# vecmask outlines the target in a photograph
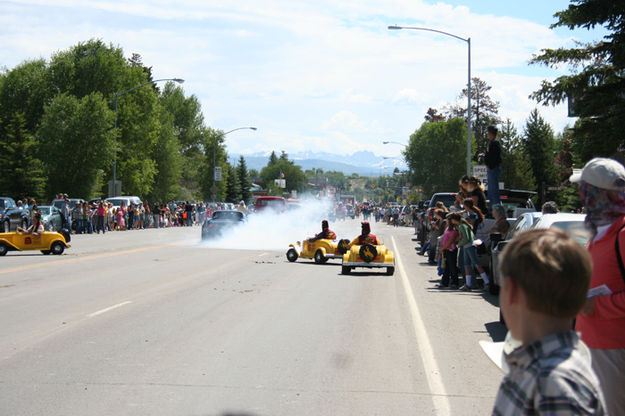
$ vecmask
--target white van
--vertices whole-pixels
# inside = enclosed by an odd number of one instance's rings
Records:
[[[140,204],[143,202],[136,196],[116,196],[118,197],[114,197],[106,198],[105,201],[108,202],[112,203],[114,209],[121,207],[122,203],[123,203],[126,208],[130,205],[130,203],[136,204]]]

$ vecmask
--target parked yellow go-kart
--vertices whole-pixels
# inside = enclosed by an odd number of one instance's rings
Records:
[[[295,262],[299,257],[307,259],[314,259],[315,263],[320,264],[326,263],[330,258],[342,258],[344,253],[348,250],[349,240],[340,240],[338,243],[332,240],[326,239],[321,239],[314,241],[304,240],[303,243],[298,241],[298,242],[289,246],[286,256],[289,262]]]
[[[395,264],[393,252],[387,249],[388,248],[384,245],[363,244],[365,245],[354,245],[343,255],[342,268],[342,274],[346,275],[351,273],[352,269],[356,267],[373,268],[386,268],[386,275],[390,276],[394,274]]]
[[[45,255],[51,254],[61,255],[65,249],[71,247],[68,243],[71,238],[67,230],[63,229],[61,233],[55,232],[44,232],[37,236],[31,234],[19,232],[0,233],[0,256],[6,255],[8,251],[17,251],[38,250]]]

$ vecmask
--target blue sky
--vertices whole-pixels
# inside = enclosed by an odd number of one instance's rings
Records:
[[[106,0],[27,0],[19,1],[0,1],[0,65],[10,69],[26,59],[43,57],[94,37],[122,47],[126,55],[141,53],[145,64],[152,67],[156,78],[184,77],[186,94],[195,94],[201,101],[205,118],[210,126],[224,130],[253,125],[258,131],[239,131],[227,137],[228,149],[235,154],[284,150],[291,153],[301,151],[325,151],[342,154],[366,149],[387,156],[397,155],[400,149],[382,145],[382,140],[405,141],[421,125],[427,107],[440,108],[455,101],[467,78],[466,42],[425,32],[386,30],[389,24],[428,26],[472,39],[472,73],[492,85],[491,96],[501,103],[500,115],[513,121],[520,131],[530,111],[538,105],[527,97],[545,77],[551,79],[566,72],[566,67],[556,70],[526,65],[531,55],[542,48],[570,45],[573,39],[588,41],[600,38],[601,32],[549,30],[555,12],[567,7],[567,0],[534,1],[318,0],[228,0],[128,1]],[[558,130],[574,120],[566,118],[566,107],[538,107],[542,115]]]

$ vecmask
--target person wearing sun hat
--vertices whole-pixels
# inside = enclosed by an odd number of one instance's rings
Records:
[[[579,192],[587,214],[585,221],[586,228],[590,231],[591,237],[587,246],[592,258],[593,266],[589,295],[581,313],[577,316],[576,329],[591,350],[592,366],[598,377],[603,391],[609,415],[625,415],[625,395],[622,390],[625,385],[625,267],[623,263],[625,259],[625,167],[615,160],[606,158],[594,158],[586,164],[582,171],[571,176],[570,181],[578,184]]]

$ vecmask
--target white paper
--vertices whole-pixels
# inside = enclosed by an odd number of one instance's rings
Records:
[[[607,285],[604,284],[593,288],[588,291],[587,298],[591,298],[597,296],[604,295],[608,295],[612,294],[612,292]]]

